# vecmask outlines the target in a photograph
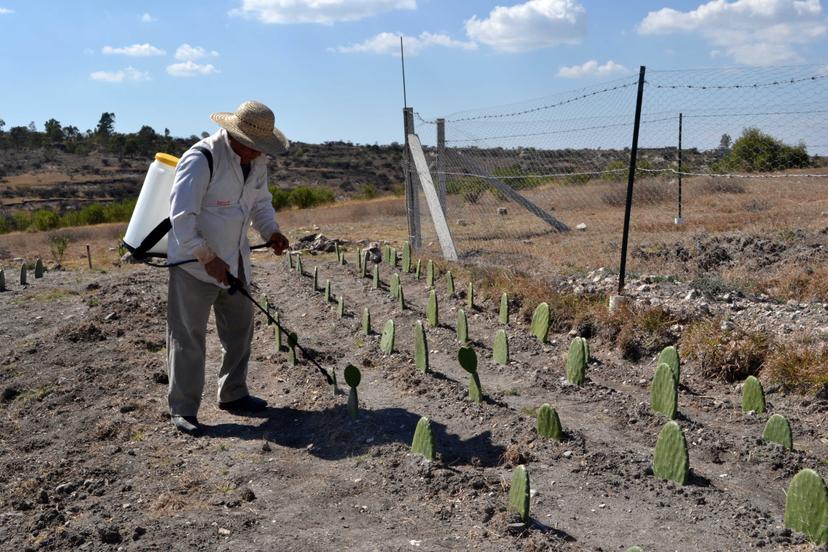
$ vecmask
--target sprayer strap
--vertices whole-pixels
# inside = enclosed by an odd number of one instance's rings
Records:
[[[212,154],[210,150],[202,146],[194,146],[191,148],[203,154],[207,161],[210,173],[210,180],[212,180],[213,172],[213,159]]]

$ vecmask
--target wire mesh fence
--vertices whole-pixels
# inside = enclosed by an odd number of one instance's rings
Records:
[[[713,234],[814,230],[824,224],[822,213],[828,209],[828,171],[824,157],[828,152],[828,66],[803,66],[675,71],[645,71],[628,259],[628,271],[681,274],[714,268],[690,259],[687,251]],[[415,129],[425,145],[435,186],[446,191],[445,211],[458,252],[463,259],[547,273],[565,273],[619,265],[638,80],[637,75],[588,88],[521,103],[457,113],[438,119],[415,113]],[[438,250],[427,208],[420,211],[423,247]]]

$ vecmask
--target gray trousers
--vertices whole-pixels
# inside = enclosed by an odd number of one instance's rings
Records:
[[[168,294],[167,344],[169,372],[168,401],[171,415],[196,416],[200,405],[205,379],[206,333],[211,306],[214,310],[218,335],[223,349],[222,363],[218,375],[217,394],[219,402],[227,402],[242,398],[249,394],[246,383],[247,371],[254,326],[253,321],[253,304],[239,292],[231,295],[224,289],[197,279],[178,266],[170,269]]]

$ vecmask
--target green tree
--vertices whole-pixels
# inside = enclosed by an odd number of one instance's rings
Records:
[[[726,133],[725,133],[721,136],[719,148],[726,151],[729,150],[732,144],[732,139],[730,135]]]
[[[730,152],[713,168],[719,172],[765,172],[807,167],[811,164],[805,145],[790,146],[756,128],[746,128],[743,132],[741,137],[735,141]]]
[[[60,122],[53,118],[51,118],[44,123],[45,132],[47,137],[48,141],[53,143],[63,141],[64,137],[64,133],[62,128]]]
[[[115,114],[111,112],[103,112],[95,129],[95,134],[101,137],[108,137],[114,133]]]

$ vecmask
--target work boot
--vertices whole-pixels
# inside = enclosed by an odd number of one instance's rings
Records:
[[[197,416],[189,416],[171,415],[171,420],[176,429],[182,432],[195,437],[201,436],[204,433],[196,417]]]
[[[267,402],[263,399],[249,395],[233,401],[219,403],[219,409],[231,412],[232,413],[239,413],[243,412],[250,413],[261,412],[267,409]]]

